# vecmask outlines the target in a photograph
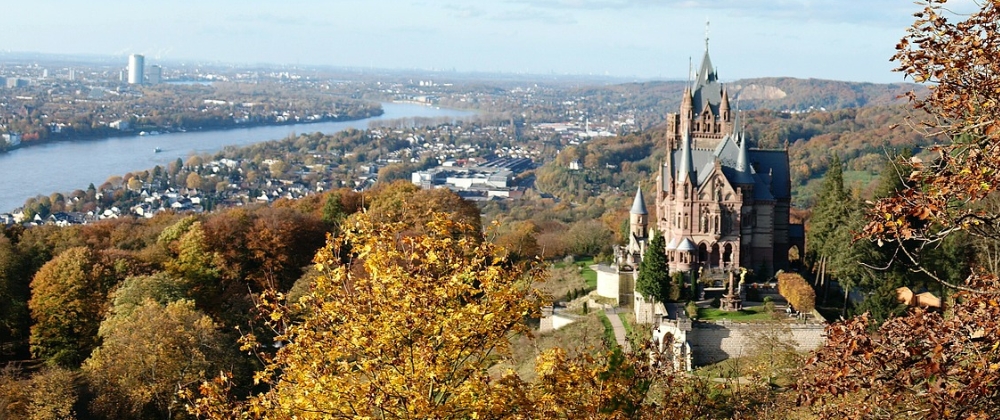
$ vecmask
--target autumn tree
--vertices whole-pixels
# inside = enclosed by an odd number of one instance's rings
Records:
[[[974,263],[971,272],[960,281],[950,280],[927,262],[926,250],[936,247],[951,236],[965,234],[973,238],[1000,239],[1000,213],[975,207],[1000,187],[1000,53],[1000,4],[993,1],[977,3],[981,9],[971,14],[958,16],[948,11],[945,0],[928,0],[904,39],[897,45],[898,70],[917,82],[930,83],[928,96],[909,95],[912,104],[931,118],[922,126],[930,135],[943,134],[951,141],[931,148],[933,161],[911,158],[912,171],[906,176],[907,186],[894,195],[874,202],[864,233],[875,245],[893,247],[897,257],[911,264],[913,269],[956,292],[945,313],[912,310],[907,316],[889,319],[872,335],[868,317],[862,316],[830,327],[827,344],[812,357],[799,388],[799,399],[823,418],[878,418],[979,419],[994,418],[1000,402],[1000,355],[995,337],[1000,333],[1000,282],[995,274]]]
[[[99,341],[97,335],[100,323],[104,316],[107,295],[113,284],[113,278],[104,266],[98,263],[98,255],[86,248],[81,247],[68,249],[43,266],[35,275],[31,283],[32,295],[28,304],[34,323],[31,328],[30,341],[31,351],[34,356],[62,366],[75,367],[86,358]]]
[[[188,189],[200,189],[203,183],[203,179],[197,172],[192,172],[187,175],[185,184]]]
[[[267,365],[254,377],[269,388],[243,402],[228,399],[229,374],[201,385],[198,394],[184,393],[192,400],[191,413],[208,418],[325,418],[349,417],[412,418],[639,418],[691,411],[708,417],[719,416],[718,408],[704,398],[673,399],[661,406],[647,398],[651,384],[657,379],[648,353],[586,352],[573,356],[560,349],[544,350],[536,363],[537,380],[527,383],[511,370],[489,370],[510,357],[510,335],[529,333],[525,318],[535,315],[540,298],[530,284],[542,274],[536,267],[511,262],[488,241],[477,227],[454,220],[447,213],[433,213],[419,230],[403,222],[375,222],[369,213],[358,213],[345,220],[343,235],[331,239],[315,258],[318,275],[312,281],[312,287],[293,304],[286,305],[281,294],[270,292],[260,295],[260,301],[282,346],[275,355],[263,349],[271,346],[270,340],[258,342],[259,333],[246,335],[244,349],[257,349]],[[672,397],[684,394],[678,376],[666,376]],[[292,323],[290,315],[302,316]]]
[[[312,291],[299,300],[307,315],[302,322],[289,325],[281,320],[290,309],[278,304],[273,293],[261,298],[274,304],[270,309],[276,327],[284,333],[276,339],[286,343],[257,378],[271,385],[270,391],[252,398],[237,410],[280,418],[365,417],[465,418],[479,414],[495,417],[512,408],[505,403],[514,398],[507,379],[494,380],[486,370],[497,358],[509,355],[508,334],[527,332],[524,318],[537,312],[538,299],[530,284],[541,272],[503,260],[491,244],[482,240],[478,227],[453,221],[441,214],[434,214],[419,234],[406,234],[411,228],[402,222],[375,224],[368,214],[356,214],[345,222],[343,236],[330,241],[315,257],[317,267],[323,274],[316,279]],[[347,249],[348,261],[340,259]]]
[[[137,306],[130,304],[123,308],[120,296],[112,314],[101,324],[100,335],[103,342],[84,363],[82,369],[97,396],[90,406],[92,411],[106,418],[173,418],[173,413],[183,412],[182,402],[175,396],[179,391],[202,382],[206,375],[211,375],[222,362],[227,343],[211,318],[196,309],[192,300],[178,300],[163,304],[148,297]]]
[[[432,213],[437,212],[447,212],[453,220],[472,225],[477,228],[481,228],[480,212],[478,207],[473,203],[466,200],[449,190],[443,189],[423,190],[409,182],[403,181],[399,181],[381,186],[371,193],[367,210],[375,222],[383,222],[396,221],[404,222],[413,229],[421,229]]]
[[[929,120],[917,128],[930,135],[944,135],[951,139],[950,143],[933,146],[934,160],[928,163],[914,156],[910,161],[913,170],[906,176],[907,186],[898,193],[874,203],[865,232],[873,241],[898,249],[899,257],[913,264],[914,269],[953,289],[962,289],[964,280],[953,281],[925,264],[924,251],[931,249],[951,235],[968,234],[974,244],[978,238],[993,240],[1000,238],[1000,217],[997,212],[976,206],[995,192],[1000,184],[1000,122],[997,118],[1000,102],[1000,32],[1000,13],[995,2],[983,2],[979,11],[967,16],[949,15],[944,1],[932,0],[927,2],[906,36],[898,45],[894,60],[900,65],[897,69],[917,82],[929,84],[927,96],[910,95],[910,100],[916,109],[925,113]],[[997,278],[975,266],[970,277]],[[905,241],[915,242],[917,247],[899,246]]]
[[[9,365],[0,371],[0,419],[59,420],[76,418],[73,408],[77,401],[78,393],[75,381],[75,374],[71,371],[56,367],[46,367],[28,377],[20,377],[18,372],[13,365]]]
[[[501,248],[506,251],[506,256],[513,260],[520,260],[538,258],[541,253],[541,249],[537,241],[536,235],[540,232],[539,228],[534,222],[530,221],[514,221],[497,229],[493,242]]]

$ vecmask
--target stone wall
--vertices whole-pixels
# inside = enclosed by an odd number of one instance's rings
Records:
[[[634,288],[634,272],[631,270],[619,270],[618,268],[605,265],[599,265],[594,268],[597,273],[597,294],[602,297],[613,299],[616,306],[626,306],[630,304],[633,298],[632,292]]]
[[[690,343],[695,365],[705,365],[715,363],[730,358],[750,356],[753,349],[753,341],[764,335],[781,338],[787,342],[793,342],[798,351],[807,352],[819,347],[826,341],[825,330],[826,324],[809,322],[783,323],[740,323],[725,321],[717,322],[695,322],[691,331],[687,332],[687,338]]]

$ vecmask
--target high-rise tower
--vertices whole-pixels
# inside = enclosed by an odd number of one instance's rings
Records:
[[[129,56],[128,71],[128,84],[142,84],[144,76],[144,56],[139,54],[133,54]]]

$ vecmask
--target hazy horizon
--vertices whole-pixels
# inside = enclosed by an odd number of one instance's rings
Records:
[[[705,48],[706,20],[711,22],[707,32],[713,62],[724,80],[758,77],[793,77],[881,83],[904,81],[889,59],[919,7],[908,0],[872,0],[859,7],[816,0],[725,0],[712,2],[701,0],[504,0],[464,3],[447,0],[392,1],[388,0],[344,0],[331,5],[314,0],[296,0],[280,3],[182,0],[168,3],[138,3],[113,0],[94,5],[52,0],[8,5],[7,12],[19,18],[5,25],[4,51],[73,55],[124,56],[134,53],[145,54],[147,66],[162,61],[378,68],[382,69],[527,74],[591,75],[624,78],[682,80],[687,77],[689,59],[697,68]],[[972,0],[960,0],[954,6],[960,10]]]

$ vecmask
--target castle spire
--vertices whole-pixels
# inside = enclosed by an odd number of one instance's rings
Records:
[[[642,215],[647,215],[648,213],[645,203],[643,193],[642,195],[641,187],[637,187],[637,191],[634,200],[633,204],[630,211],[631,214]]]
[[[750,172],[750,168],[748,156],[748,141],[745,135],[741,130],[738,135],[740,141],[740,145],[739,154],[737,159],[736,168],[740,173],[749,174]]]
[[[728,93],[727,86],[723,85],[723,88],[721,94],[721,98],[719,110],[720,117],[725,121],[730,121],[730,103]]]
[[[685,131],[682,135],[682,153],[680,165],[678,169],[677,184],[683,184],[689,177],[693,185],[696,181],[693,175],[693,162],[690,137],[688,133]]]

